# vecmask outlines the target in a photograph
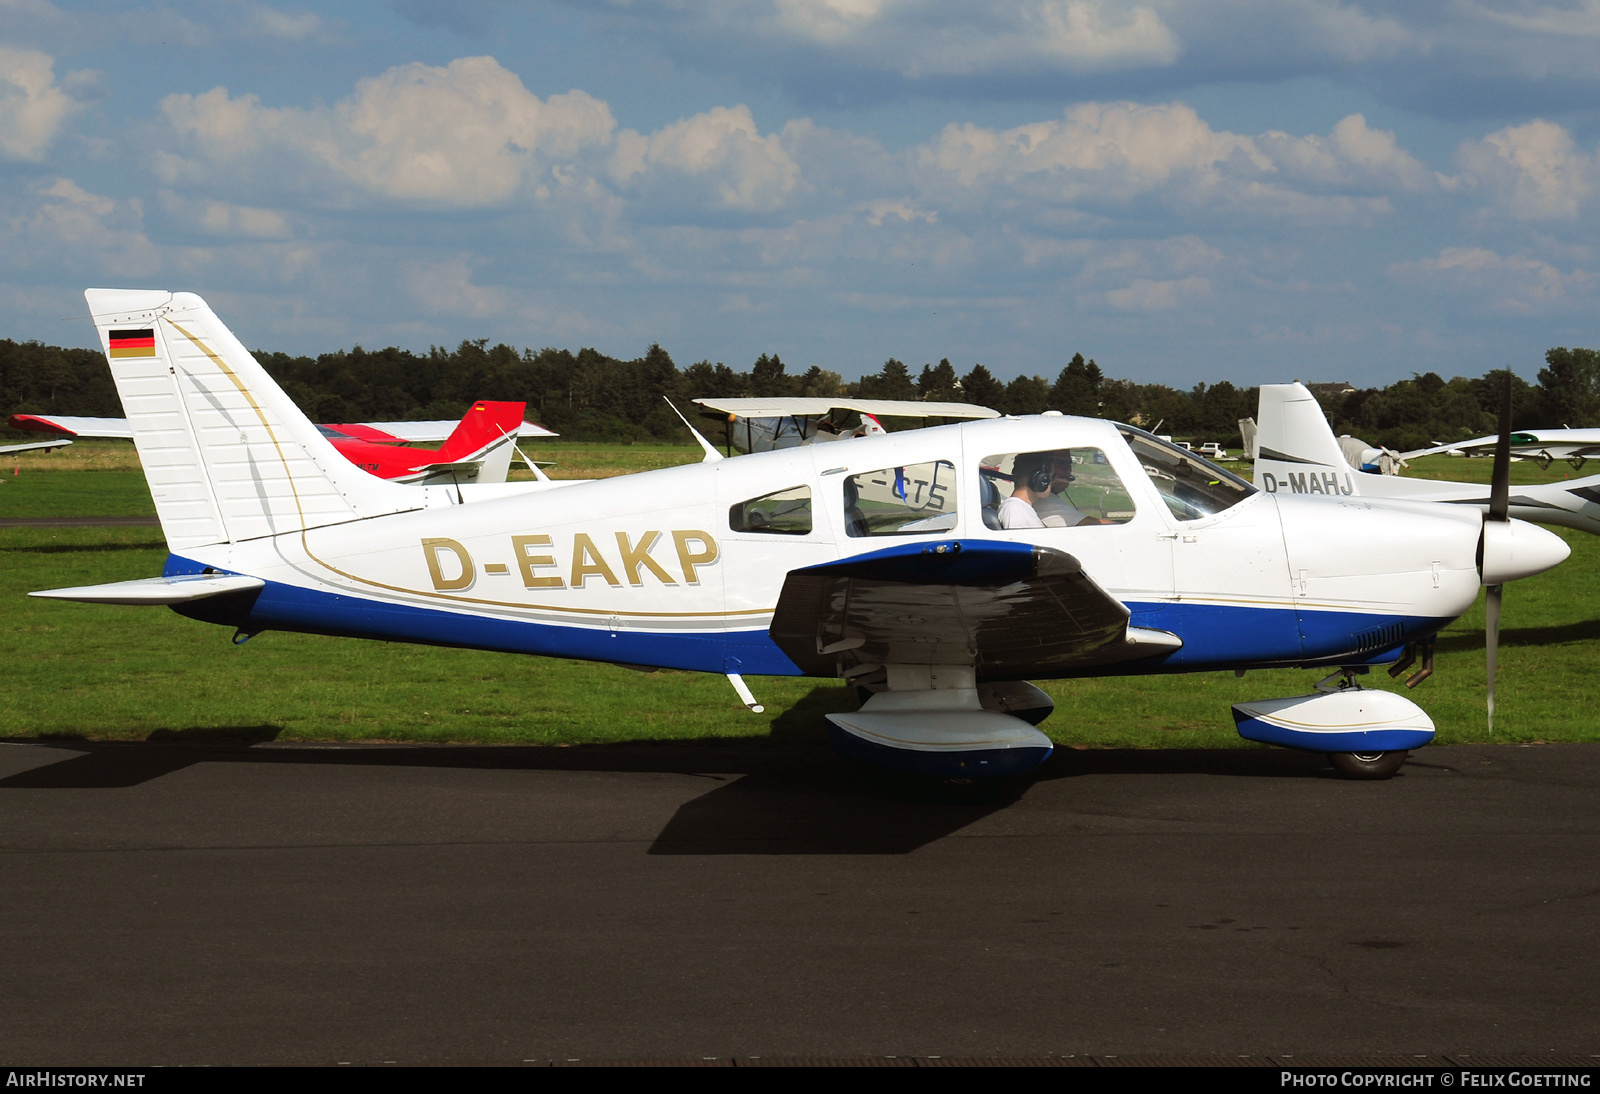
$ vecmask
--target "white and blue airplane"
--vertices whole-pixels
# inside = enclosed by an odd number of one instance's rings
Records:
[[[1036,727],[1053,705],[1028,679],[1297,666],[1330,672],[1311,694],[1235,706],[1237,727],[1246,738],[1329,754],[1346,775],[1384,778],[1434,735],[1432,721],[1404,695],[1359,686],[1359,674],[1429,640],[1473,603],[1480,587],[1542,572],[1566,558],[1566,543],[1541,528],[1445,506],[1295,498],[1260,491],[1223,469],[1130,426],[1056,415],[995,419],[723,459],[707,443],[705,462],[462,505],[455,489],[394,485],[344,462],[197,295],[143,290],[89,290],[85,296],[105,347],[122,329],[154,330],[149,353],[109,359],[170,550],[162,577],[32,594],[93,603],[168,605],[186,616],[235,628],[235,640],[275,629],[724,673],[749,707],[760,710],[743,677],[804,675],[848,681],[869,695],[858,712],[829,715],[831,739],[840,752],[888,767],[952,779],[1018,774],[1043,762],[1053,746]]]

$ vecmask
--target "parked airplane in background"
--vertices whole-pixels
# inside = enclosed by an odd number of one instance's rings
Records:
[[[361,474],[341,459],[197,295],[143,290],[88,290],[88,306],[108,349],[124,330],[154,331],[151,355],[110,359],[170,549],[162,577],[33,594],[103,604],[167,604],[186,616],[235,628],[237,641],[270,628],[725,673],[743,701],[759,711],[744,674],[841,678],[871,693],[859,712],[828,716],[840,752],[892,768],[951,778],[1021,773],[1044,761],[1053,746],[1036,728],[1053,703],[1026,679],[1299,666],[1331,673],[1311,694],[1234,706],[1239,733],[1253,740],[1327,753],[1344,774],[1384,778],[1434,733],[1428,715],[1402,694],[1360,687],[1359,675],[1425,643],[1472,604],[1480,587],[1544,571],[1567,557],[1566,543],[1539,527],[1451,507],[1339,503],[1261,492],[1225,470],[1129,426],[1060,415],[1004,418],[722,459],[707,445],[707,461],[461,506],[454,489],[406,488]]]
[[[1300,383],[1282,385],[1261,385],[1259,399],[1254,484],[1265,492],[1448,503],[1487,511],[1491,503],[1491,486],[1376,474],[1356,469],[1334,434],[1314,396]],[[1567,527],[1600,536],[1600,475],[1541,485],[1519,485],[1509,490],[1509,514],[1516,519]],[[1511,433],[1513,448],[1517,434]]]
[[[815,443],[886,434],[878,417],[901,417],[928,420],[968,420],[1000,417],[998,412],[976,404],[845,398],[774,397],[698,399],[693,402],[723,417],[725,446],[731,451],[749,453],[782,449]]]
[[[1575,470],[1581,470],[1588,458],[1600,456],[1600,429],[1563,429],[1520,430],[1511,434],[1511,454],[1513,458],[1533,460],[1546,468],[1556,459],[1566,459]],[[1465,456],[1493,456],[1498,438],[1486,437],[1416,450],[1401,455],[1405,459],[1437,454]]]
[[[55,441],[35,442],[0,446],[0,455],[20,453],[26,451],[49,451],[70,446],[72,441],[65,439]]]
[[[505,483],[517,440],[522,437],[554,437],[554,432],[524,420],[525,402],[478,401],[460,421],[386,422],[316,426],[341,454],[357,466],[379,477],[407,483]],[[132,428],[126,419],[16,414],[8,420],[13,429],[73,437],[131,439]],[[417,442],[444,441],[438,450],[410,447]],[[145,339],[124,339],[139,342],[142,350]],[[130,353],[127,346],[117,352]]]

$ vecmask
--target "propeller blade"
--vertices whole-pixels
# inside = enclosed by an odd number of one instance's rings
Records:
[[[1509,498],[1510,438],[1513,388],[1511,374],[1507,369],[1504,401],[1501,409],[1498,435],[1495,452],[1488,519],[1503,522],[1508,520]]]
[[[1486,521],[1508,522],[1509,515],[1510,428],[1513,396],[1512,375],[1507,369],[1504,400],[1501,409],[1491,487],[1490,503]],[[1502,603],[1503,585],[1496,584],[1488,587],[1486,602],[1487,717],[1489,734],[1493,733],[1494,707],[1499,629]],[[1483,543],[1480,539],[1480,555],[1483,549]]]
[[[1501,612],[1503,585],[1488,586],[1486,604],[1486,629],[1485,633],[1487,664],[1487,711],[1489,733],[1493,733],[1498,638]]]

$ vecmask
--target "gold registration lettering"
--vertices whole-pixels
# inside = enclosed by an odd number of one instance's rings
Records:
[[[696,566],[709,565],[718,559],[718,550],[716,542],[708,533],[696,530],[673,531],[673,538],[686,584],[694,585],[698,584]],[[703,548],[699,551],[693,551],[688,547],[691,541],[699,543]]]
[[[574,538],[571,574],[571,583],[573,588],[582,588],[588,577],[595,576],[603,577],[610,586],[619,587],[621,583],[610,568],[588,534],[578,532]]]
[[[631,585],[638,586],[643,584],[639,567],[644,566],[664,584],[673,585],[677,583],[651,556],[649,552],[662,534],[658,531],[646,531],[635,546],[629,546],[627,532],[619,531],[615,535],[621,552],[622,566]]]
[[[424,538],[422,542],[427,566],[434,588],[438,591],[449,591],[466,589],[472,585],[475,577],[474,565],[470,555],[464,546],[457,541],[447,538]],[[448,552],[454,554],[461,571],[457,577],[445,578],[439,552]]]
[[[556,565],[553,556],[548,554],[528,554],[530,548],[551,548],[551,537],[547,535],[512,536],[513,554],[517,561],[525,587],[530,589],[541,588],[560,588],[565,586],[560,576],[535,576],[535,567],[548,567]]]

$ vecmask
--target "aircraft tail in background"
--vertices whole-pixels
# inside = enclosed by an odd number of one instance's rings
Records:
[[[1279,492],[1341,496],[1359,495],[1358,472],[1348,463],[1316,398],[1300,382],[1284,385],[1261,385],[1254,443],[1255,449],[1254,484],[1270,494]]]
[[[1360,496],[1378,500],[1435,502],[1468,506],[1487,512],[1490,504],[1490,485],[1414,478],[1366,471],[1353,467],[1311,393],[1300,384],[1261,385],[1256,443],[1259,449],[1254,475],[1255,486],[1267,493]],[[1580,479],[1512,487],[1508,513],[1512,518],[1600,534],[1600,475]],[[1350,457],[1368,459],[1375,453],[1397,459],[1389,449],[1356,448],[1364,442],[1352,442]]]
[[[468,411],[437,452],[439,461],[455,461],[478,457],[481,452],[508,438],[514,443],[526,409],[526,402],[477,401]]]

